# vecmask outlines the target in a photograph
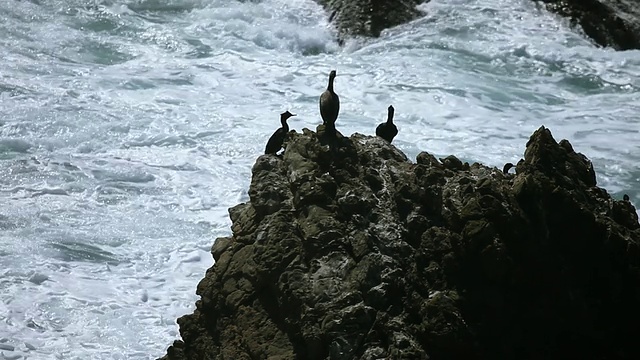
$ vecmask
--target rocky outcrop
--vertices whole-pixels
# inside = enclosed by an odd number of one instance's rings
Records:
[[[349,36],[359,36],[378,37],[383,29],[409,22],[425,14],[415,7],[422,3],[429,2],[424,0],[394,0],[390,1],[352,0],[315,0],[320,4],[331,14],[330,19],[334,24],[338,31],[340,41]]]
[[[573,24],[580,24],[585,33],[599,45],[611,47],[618,50],[640,49],[640,0],[542,0],[548,10],[570,18]]]
[[[462,162],[452,155],[439,160],[423,151],[412,164],[401,151],[381,139],[357,134],[332,140],[306,129],[300,134],[292,131],[283,156],[263,155],[256,160],[249,192],[250,201],[230,209],[233,237],[216,239],[211,251],[216,261],[196,289],[200,296],[195,313],[178,318],[182,339],[170,346],[164,359],[490,359],[640,359],[640,349],[636,344],[640,317],[640,226],[635,208],[627,201],[613,200],[605,190],[597,187],[594,169],[586,157],[574,151],[566,139],[557,143],[544,126],[531,135],[523,159],[516,166],[516,174],[504,174],[496,168]]]
[[[618,50],[640,49],[640,0],[533,0],[543,2],[548,10],[571,19],[572,24],[579,24],[587,35],[600,45],[611,47]],[[340,42],[349,36],[359,36],[378,37],[382,30],[408,22],[425,14],[415,7],[430,0],[403,0],[381,1],[359,0],[315,0],[320,4],[331,14],[330,19],[335,25],[338,31],[338,37]]]

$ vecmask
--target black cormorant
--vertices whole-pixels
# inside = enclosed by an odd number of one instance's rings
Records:
[[[393,123],[394,111],[394,107],[390,105],[388,108],[388,117],[386,122],[378,125],[376,129],[376,135],[382,138],[388,142],[391,143],[393,139],[398,133],[397,127]]]
[[[334,80],[336,76],[336,72],[337,71],[333,70],[330,72],[328,85],[326,90],[321,94],[319,103],[321,116],[325,125],[331,129],[335,129],[335,123],[338,116],[340,106],[339,99],[338,95],[334,92],[333,87]]]
[[[282,127],[276,130],[273,134],[269,139],[265,149],[265,154],[275,154],[281,149],[286,136],[289,130],[289,127],[286,121],[291,117],[296,115],[286,111],[280,115]]]

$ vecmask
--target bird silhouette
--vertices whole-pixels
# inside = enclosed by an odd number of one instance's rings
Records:
[[[334,91],[333,86],[337,71],[333,70],[330,72],[328,85],[326,90],[321,94],[319,103],[320,107],[320,111],[323,122],[329,129],[335,130],[335,123],[339,113],[340,103],[338,95]]]
[[[265,150],[265,154],[275,154],[281,149],[289,129],[287,122],[289,118],[296,115],[286,111],[287,112],[281,113],[280,118],[282,126],[275,131],[269,139],[266,146]]]
[[[388,108],[388,116],[386,122],[378,125],[376,129],[376,135],[382,138],[388,142],[391,143],[393,139],[398,133],[397,127],[393,123],[394,111],[394,107],[390,105]]]

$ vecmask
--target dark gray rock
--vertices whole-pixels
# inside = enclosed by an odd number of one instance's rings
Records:
[[[403,153],[380,138],[360,135],[324,137],[305,129],[303,134],[292,132],[283,157],[261,156],[254,164],[249,202],[230,209],[233,236],[217,240],[212,249],[216,261],[196,288],[199,299],[194,312],[178,319],[182,339],[170,346],[164,359],[541,359],[640,359],[637,335],[640,312],[640,228],[635,209],[630,202],[613,200],[605,190],[597,187],[592,163],[565,140],[558,143],[544,126],[532,135],[515,175],[478,164],[467,165],[451,155],[440,162],[429,153],[420,153],[414,165]]]
[[[323,6],[330,15],[330,19],[334,24],[338,31],[340,40],[344,40],[347,36],[357,36],[378,37],[382,30],[395,26],[406,23],[424,15],[425,14],[415,7],[422,3],[429,2],[422,0],[395,0],[391,1],[367,0],[315,0]]]
[[[597,44],[619,50],[640,49],[640,0],[540,0],[544,7],[550,11],[571,19],[573,25],[579,24],[587,35]],[[357,36],[378,37],[382,30],[412,21],[424,15],[416,6],[429,1],[417,0],[393,0],[389,1],[369,0],[315,0],[325,8],[338,31],[338,37],[340,41],[351,36]]]
[[[640,0],[542,0],[548,10],[570,18],[573,24],[579,24],[587,35],[598,44],[619,50],[640,49]]]

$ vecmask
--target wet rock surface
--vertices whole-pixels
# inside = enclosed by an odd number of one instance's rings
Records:
[[[516,174],[505,174],[496,168],[464,163],[452,155],[441,160],[423,151],[412,164],[401,151],[379,138],[361,135],[329,139],[305,128],[302,134],[291,132],[283,156],[261,155],[254,164],[248,202],[230,209],[233,236],[216,240],[211,252],[216,260],[197,287],[198,299],[194,313],[178,319],[182,340],[174,342],[163,359],[566,359],[640,359],[640,348],[636,346],[640,310],[640,226],[635,208],[628,201],[614,200],[597,185],[594,170],[588,158],[574,151],[568,141],[555,142],[549,130],[542,127],[530,137],[523,159],[516,166]]]
[[[417,5],[427,2],[423,0],[381,1],[376,0],[372,1],[368,0],[314,0],[318,3],[323,6],[330,15],[330,20],[334,25],[338,31],[338,36],[341,41],[350,36],[357,36],[378,37],[382,30],[412,21],[425,14],[416,8]]]
[[[598,44],[619,50],[640,49],[640,0],[542,0],[548,10],[571,19],[572,24],[579,24],[586,34]]]
[[[546,9],[570,19],[573,25],[580,25],[586,35],[599,45],[613,48],[617,50],[640,49],[640,0],[540,0]],[[341,41],[350,36],[359,36],[378,37],[382,30],[406,23],[425,15],[423,11],[418,10],[416,6],[430,1],[416,0],[374,1],[365,0],[315,0],[325,8],[338,32],[338,37]]]

